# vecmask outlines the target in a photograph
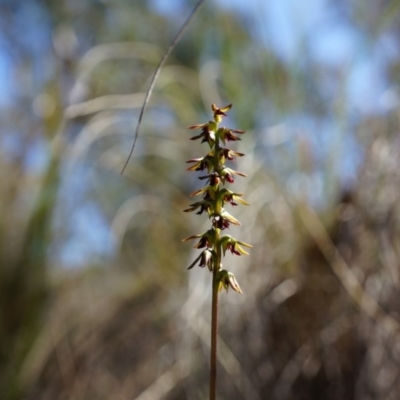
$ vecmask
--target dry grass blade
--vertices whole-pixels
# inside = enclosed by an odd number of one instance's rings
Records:
[[[176,36],[166,52],[160,61],[153,76],[148,90],[140,112],[132,146],[130,152],[126,161],[121,171],[121,175],[123,174],[126,168],[133,153],[135,147],[139,132],[140,125],[147,105],[153,90],[157,79],[162,68],[168,58],[180,40],[189,24],[205,1],[206,0],[200,0],[195,7],[187,19],[178,32]]]
[[[334,272],[349,295],[358,307],[390,334],[394,334],[398,335],[400,331],[400,326],[398,321],[384,311],[374,298],[368,293],[358,281],[356,277],[338,251],[314,210],[305,204],[302,204],[300,210],[300,217],[302,221]]]

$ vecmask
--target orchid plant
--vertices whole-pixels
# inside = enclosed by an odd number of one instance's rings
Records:
[[[204,187],[192,193],[190,197],[202,195],[202,199],[190,205],[184,212],[197,211],[196,214],[207,213],[211,223],[211,228],[202,234],[194,235],[182,240],[200,239],[194,247],[203,250],[187,269],[193,268],[197,263],[201,267],[207,267],[213,276],[212,283],[212,311],[211,344],[210,395],[210,400],[215,400],[216,391],[217,330],[218,314],[218,294],[224,288],[228,291],[229,287],[240,294],[242,291],[233,273],[223,268],[222,259],[227,250],[236,255],[249,255],[244,248],[251,248],[251,245],[235,239],[230,235],[221,233],[231,225],[240,225],[239,221],[224,208],[227,203],[235,206],[239,204],[248,205],[240,193],[236,193],[225,187],[225,183],[233,183],[235,176],[247,177],[244,173],[229,168],[225,165],[226,159],[231,161],[238,157],[242,158],[243,154],[224,147],[226,143],[241,140],[239,135],[246,133],[241,130],[235,130],[220,126],[223,118],[231,108],[232,104],[219,108],[212,103],[213,119],[207,123],[190,126],[189,129],[201,129],[201,133],[191,138],[191,140],[201,139],[201,143],[207,143],[210,150],[204,157],[190,159],[186,162],[192,164],[187,170],[192,171],[206,171],[206,175],[198,177],[202,180],[207,180]]]

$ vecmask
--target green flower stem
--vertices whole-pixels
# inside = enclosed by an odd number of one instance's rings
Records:
[[[212,304],[211,327],[211,338],[210,361],[210,379],[209,400],[216,400],[217,365],[218,337],[218,317],[219,295],[219,289],[220,283],[218,274],[221,268],[222,254],[220,241],[221,231],[219,228],[215,228],[215,240],[213,248],[216,254],[216,260],[213,268],[212,291]],[[219,171],[220,167],[219,154],[220,148],[219,139],[217,136],[214,143],[213,162],[214,171]],[[215,195],[214,208],[214,212],[219,215],[222,210],[222,205],[218,195],[219,191],[219,184],[218,189]],[[216,121],[215,131],[217,131],[219,125]]]
[[[218,330],[218,319],[219,285],[218,274],[217,269],[214,269],[213,273],[213,277],[212,302],[212,309],[211,332],[211,342],[210,365],[210,379],[209,400],[216,400],[216,392],[217,370],[217,352],[218,344],[217,346]]]
[[[209,400],[216,400],[217,364],[218,313],[219,291],[223,288],[230,289],[242,294],[239,284],[232,272],[222,269],[222,257],[228,250],[237,256],[249,254],[240,246],[253,247],[246,243],[239,241],[228,235],[221,236],[221,230],[229,228],[230,224],[240,225],[239,221],[227,212],[224,208],[225,203],[229,203],[234,206],[238,203],[249,205],[246,201],[241,198],[242,194],[233,192],[222,186],[228,183],[233,183],[235,175],[246,177],[244,173],[227,168],[224,164],[226,159],[230,160],[245,155],[229,149],[221,147],[221,143],[240,140],[236,134],[243,134],[244,131],[218,127],[227,111],[231,108],[231,104],[223,108],[219,108],[212,104],[213,120],[205,124],[193,125],[188,129],[201,129],[201,133],[191,138],[191,140],[201,139],[209,145],[210,151],[205,157],[193,158],[186,162],[194,164],[186,169],[190,171],[200,171],[207,170],[207,175],[199,177],[200,180],[208,179],[204,188],[194,191],[191,196],[203,195],[203,200],[192,204],[183,211],[188,212],[198,210],[197,214],[207,213],[212,222],[212,227],[204,233],[190,236],[182,241],[200,239],[194,247],[200,249],[205,248],[187,269],[191,269],[198,261],[201,268],[207,266],[212,273],[212,305],[211,330],[210,379],[210,389]]]

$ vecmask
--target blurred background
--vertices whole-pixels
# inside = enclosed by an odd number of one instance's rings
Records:
[[[227,256],[223,266],[234,272],[245,295],[221,293],[218,398],[223,399],[275,400],[340,399],[398,399],[400,352],[399,338],[400,282],[400,154],[399,127],[400,87],[400,0],[362,1],[296,0],[273,1],[207,0],[159,76],[145,116],[134,154],[123,176],[119,175],[131,147],[139,111],[155,67],[197,1],[185,0],[0,0],[0,393],[3,400],[108,400],[207,399],[208,385],[211,274],[202,269],[185,270],[199,252],[180,239],[204,231],[210,221],[181,212],[192,202],[188,195],[201,185],[195,174],[186,172],[186,160],[203,155],[207,148],[187,139],[192,135],[185,127],[209,120],[211,104],[234,104],[225,125],[249,132],[230,147],[247,155],[237,161],[237,168],[249,176],[235,180],[233,190],[244,193],[251,206],[234,208],[233,213],[243,224],[230,230],[232,235],[255,246],[248,257]]]

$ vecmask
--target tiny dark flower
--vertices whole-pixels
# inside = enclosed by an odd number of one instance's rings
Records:
[[[189,159],[191,160],[186,161],[186,163],[196,163],[187,169],[189,171],[202,171],[206,168],[209,173],[212,169],[213,165],[213,159],[211,155],[207,155],[207,156],[199,158]]]
[[[185,209],[184,212],[191,212],[196,210],[199,208],[201,209],[195,213],[199,215],[201,214],[205,211],[207,211],[208,214],[210,214],[213,207],[213,205],[209,198],[204,198],[203,200],[195,203],[191,204],[189,208]]]
[[[220,173],[223,183],[225,180],[232,184],[234,181],[233,175],[238,175],[244,177],[248,176],[245,173],[233,170],[229,168],[225,167],[220,171]]]
[[[239,130],[234,130],[226,128],[219,128],[217,133],[220,140],[225,144],[227,140],[228,141],[236,141],[241,140],[241,138],[233,134],[236,133],[241,134],[245,133],[245,131]]]
[[[230,104],[224,107],[220,108],[219,108],[214,104],[213,103],[211,108],[212,108],[214,119],[215,122],[219,123],[222,121],[222,117],[225,116],[227,116],[226,112],[230,110],[232,106],[232,104]]]
[[[212,271],[213,265],[213,259],[214,259],[216,255],[214,251],[212,250],[207,249],[202,252],[202,253],[200,261],[199,266],[203,268],[206,266],[207,266],[210,271]]]
[[[194,235],[193,235],[189,237],[182,240],[184,242],[198,238],[200,238],[199,242],[193,247],[196,248],[213,247],[215,240],[215,230],[211,229],[202,234]]]
[[[223,230],[229,228],[230,224],[230,222],[226,219],[225,219],[218,214],[213,216],[211,214],[212,219],[213,227],[216,228]]]
[[[209,179],[208,182],[208,183],[211,187],[215,188],[219,185],[221,181],[220,177],[218,173],[215,172],[204,176],[199,177],[200,180]]]
[[[221,180],[220,181],[220,177],[218,173],[213,173],[210,178],[209,184],[211,185],[209,186],[215,187],[219,185]]]
[[[202,130],[200,134],[192,137],[191,140],[196,140],[202,138],[202,139],[201,143],[206,142],[208,143],[211,148],[214,144],[215,140],[215,132],[212,128],[213,124],[211,120],[209,123],[205,124],[194,125],[188,128],[191,129],[196,129],[201,128]]]
[[[190,197],[193,197],[201,194],[205,194],[206,195],[210,198],[214,198],[214,188],[211,186],[206,186],[201,189],[199,189],[190,194]]]
[[[209,249],[205,249],[192,263],[187,269],[189,270],[189,269],[193,268],[196,263],[200,260],[199,264],[199,268],[200,267],[204,268],[206,265],[211,272],[213,267],[213,262],[216,256],[215,252],[214,251]]]
[[[239,255],[248,255],[248,254],[241,246],[247,247],[248,248],[252,248],[252,245],[239,241],[236,240],[229,235],[226,235],[221,238],[220,239],[220,243],[222,247],[223,252],[224,256],[227,250],[231,251],[232,254]]]
[[[221,213],[220,214],[222,218],[230,223],[234,224],[235,225],[241,225],[239,221],[227,212],[226,210],[222,209]]]
[[[235,206],[239,203],[243,205],[250,205],[245,200],[241,198],[242,194],[240,193],[235,193],[225,188],[223,188],[219,193],[219,197],[220,199],[223,203],[228,202],[233,206]]]
[[[209,237],[203,236],[197,244],[197,245],[194,246],[194,248],[199,248],[210,247],[212,244],[209,239]]]
[[[221,173],[224,179],[228,181],[230,183],[234,183],[234,179],[232,173],[229,172],[227,168],[226,168],[222,170]]]
[[[220,151],[219,156],[221,165],[222,164],[224,164],[225,160],[226,159],[230,160],[234,160],[234,157],[240,157],[244,156],[244,153],[241,153],[233,151],[227,148],[222,148]]]
[[[219,290],[221,290],[224,288],[228,291],[229,287],[230,288],[237,292],[241,294],[243,293],[233,273],[230,272],[226,270],[221,270],[219,273],[218,277],[220,285],[219,286]]]

